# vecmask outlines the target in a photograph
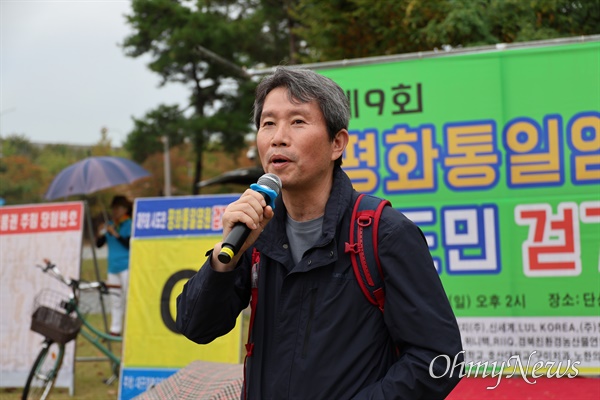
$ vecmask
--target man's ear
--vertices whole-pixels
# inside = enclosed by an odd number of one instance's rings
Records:
[[[332,153],[331,160],[333,161],[337,159],[342,156],[345,149],[349,141],[349,132],[345,129],[340,129],[335,136],[332,142]]]

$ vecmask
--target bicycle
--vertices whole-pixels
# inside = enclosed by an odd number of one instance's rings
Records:
[[[44,273],[48,273],[71,289],[69,296],[66,300],[64,295],[46,290],[39,293],[36,297],[31,323],[31,330],[44,336],[42,348],[35,360],[27,379],[22,396],[22,400],[46,399],[52,390],[62,364],[65,350],[65,345],[80,334],[106,356],[111,362],[112,376],[104,382],[109,385],[119,376],[120,357],[113,353],[103,342],[122,342],[122,336],[113,336],[101,331],[90,324],[79,304],[80,292],[86,290],[98,290],[102,296],[109,293],[108,288],[118,288],[118,285],[108,285],[103,282],[86,282],[64,277],[60,272],[57,266],[48,260],[44,260],[45,266],[37,265]]]

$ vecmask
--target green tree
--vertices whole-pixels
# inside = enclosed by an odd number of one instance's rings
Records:
[[[83,146],[63,144],[33,144],[24,134],[12,134],[0,139],[0,149],[2,149],[2,157],[0,157],[0,197],[4,198],[8,204],[17,204],[36,203],[44,201],[43,197],[47,189],[55,177],[66,168],[73,164],[90,156],[106,156],[104,155],[127,157],[126,150],[112,148],[107,129],[103,128],[100,133],[100,140],[92,146]],[[101,197],[107,197],[104,203],[108,203],[113,193],[98,194]],[[100,209],[100,205],[92,204],[92,208],[96,208]]]
[[[160,137],[167,136],[171,148],[182,143],[187,135],[187,128],[188,122],[182,112],[177,105],[169,106],[160,104],[157,108],[146,113],[142,119],[133,118],[134,123],[134,127],[127,137],[124,146],[131,156],[133,160],[139,163],[143,162],[150,156],[156,153],[163,152],[163,144]]]
[[[184,143],[170,148],[169,152],[170,156],[171,172],[171,193],[174,195],[180,195],[189,193],[189,188],[192,183],[192,178],[189,174],[190,163],[189,161],[189,145]],[[163,195],[164,185],[164,175],[163,152],[152,154],[146,158],[142,165],[151,175],[150,177],[133,185],[141,187],[140,194],[147,196],[156,196]]]
[[[90,156],[113,156],[112,141],[108,135],[108,128],[102,127],[100,131],[100,137],[99,141],[94,144],[90,149]]]
[[[2,162],[5,166],[0,173],[0,197],[4,198],[7,204],[21,204],[36,203],[41,201],[45,188],[43,184],[44,180],[45,172],[43,168],[37,165],[33,164],[27,156],[14,154],[2,158]]]
[[[4,199],[7,204],[23,204],[41,201],[45,173],[44,169],[34,164],[33,160],[41,153],[39,147],[35,146],[24,134],[12,134],[0,139],[0,148],[2,152],[0,159],[0,197]]]
[[[528,2],[523,2],[516,0],[495,0],[490,2],[487,14],[491,31],[497,41],[506,43],[574,36],[595,34],[600,33],[600,0],[577,0],[573,1],[561,0],[535,0]]]
[[[2,156],[6,157],[9,156],[18,155],[27,157],[33,159],[39,155],[40,149],[35,145],[23,134],[10,134],[4,138],[0,137],[1,148],[2,152]]]
[[[189,137],[196,156],[192,193],[199,193],[195,183],[202,179],[202,154],[210,138],[220,138],[225,144],[228,151],[234,152],[244,145],[243,137],[250,129],[250,99],[254,84],[246,69],[262,63],[273,64],[285,59],[289,47],[283,44],[283,39],[289,36],[281,34],[282,29],[271,19],[265,22],[263,17],[279,18],[286,13],[273,11],[262,6],[274,1],[238,0],[132,0],[132,14],[125,16],[134,33],[125,39],[123,46],[127,55],[133,57],[148,55],[152,58],[148,68],[162,76],[162,84],[169,82],[181,83],[191,88],[190,105],[194,112],[188,119],[184,134]]]
[[[462,47],[517,42],[600,33],[600,2],[596,0],[385,0],[374,2],[367,0],[335,0],[324,2],[317,0],[299,0],[293,11],[294,20],[302,22],[295,28],[295,33],[308,43],[309,51],[301,59],[306,62],[314,62],[432,50],[443,46]]]
[[[46,144],[43,147],[38,156],[31,161],[42,168],[43,168],[45,175],[44,182],[49,184],[54,177],[64,169],[78,161],[88,157],[89,149],[86,147],[72,146],[64,144]]]

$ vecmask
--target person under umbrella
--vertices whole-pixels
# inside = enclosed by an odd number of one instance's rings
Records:
[[[123,315],[125,307],[128,282],[129,256],[130,241],[132,226],[132,203],[125,196],[119,195],[115,195],[111,203],[112,215],[112,220],[105,225],[101,225],[99,231],[96,241],[96,245],[99,249],[106,243],[108,247],[108,273],[107,282],[111,296],[111,323],[109,333],[116,336],[121,335],[123,322]]]

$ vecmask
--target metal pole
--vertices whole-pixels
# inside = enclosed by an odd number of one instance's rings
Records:
[[[160,138],[164,146],[164,197],[171,197],[171,181],[170,162],[169,141],[168,136],[165,135]]]
[[[91,212],[87,198],[84,201],[87,224],[88,237],[89,237],[96,277],[97,282],[101,280],[96,254],[95,247],[95,236],[93,232],[92,225]],[[99,301],[103,317],[104,326],[105,332],[108,332],[108,326],[106,313],[102,294],[98,291],[99,297]],[[108,342],[107,345],[111,351],[112,351],[110,342]]]

